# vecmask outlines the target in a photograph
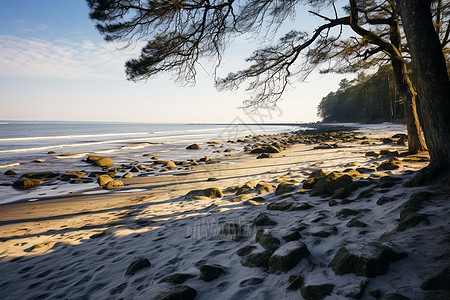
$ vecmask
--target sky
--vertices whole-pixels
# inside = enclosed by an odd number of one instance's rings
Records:
[[[219,92],[215,89],[211,68],[199,68],[196,86],[186,86],[172,81],[169,75],[163,74],[147,81],[135,83],[126,80],[124,64],[128,59],[139,56],[140,47],[123,48],[121,44],[105,42],[88,16],[89,10],[85,1],[81,0],[64,1],[58,0],[1,0],[0,8],[0,120],[143,122],[174,123],[229,123],[238,119],[243,122],[318,122],[317,106],[322,98],[338,88],[340,80],[349,76],[332,74],[324,75],[313,73],[306,82],[293,81],[294,85],[286,92],[274,111],[261,110],[252,115],[239,108],[250,95],[243,86],[236,92]],[[245,66],[245,60],[257,46],[253,41],[241,38],[232,43],[225,53],[219,74],[225,75],[231,71],[237,71]]]

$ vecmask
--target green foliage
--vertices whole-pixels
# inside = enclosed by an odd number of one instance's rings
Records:
[[[363,122],[367,123],[393,121],[402,121],[404,117],[403,102],[397,92],[394,82],[392,67],[387,66],[382,66],[374,75],[368,76],[361,72],[354,81],[350,82],[346,79],[343,79],[340,84],[340,88],[335,92],[331,92],[325,97],[321,101],[318,107],[318,116],[322,117],[324,121],[351,122]]]

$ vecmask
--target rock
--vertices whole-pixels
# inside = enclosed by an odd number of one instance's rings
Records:
[[[272,251],[259,249],[245,256],[245,257],[242,261],[241,259],[241,264],[246,267],[266,267],[268,263],[269,257],[271,256],[272,252]]]
[[[342,173],[346,175],[348,175],[354,178],[357,177],[361,177],[362,175],[361,173],[356,170],[352,169],[347,169],[342,172]]]
[[[416,213],[423,207],[423,202],[428,201],[431,197],[433,193],[427,192],[419,192],[412,195],[409,200],[404,203],[400,212],[400,217],[399,224],[397,227],[397,231],[403,231],[409,228],[414,227],[422,222],[428,225],[429,221],[425,215]]]
[[[94,161],[94,164],[100,167],[103,167],[110,168],[114,167],[114,164],[110,158],[106,157],[101,157]]]
[[[336,190],[335,190],[332,197],[335,198],[340,199],[344,199],[348,197],[352,194],[352,191],[346,187],[342,187],[344,188],[340,188]]]
[[[197,276],[193,274],[179,273],[175,273],[164,277],[158,282],[166,282],[174,284],[180,284],[185,282],[187,280],[195,277]]]
[[[337,234],[337,228],[334,226],[329,224],[323,223],[322,224],[315,226],[311,227],[307,234],[312,236],[325,238],[330,236],[332,234]]]
[[[258,154],[257,159],[271,158],[272,156],[269,154],[267,153],[263,153],[259,155]]]
[[[244,235],[245,234],[244,229],[241,225],[234,223],[225,223],[221,228],[219,234],[224,237],[229,238],[236,241],[241,239]]]
[[[189,197],[202,196],[207,197],[212,199],[221,198],[223,197],[223,195],[222,191],[218,188],[216,187],[212,187],[214,188],[209,188],[202,190],[195,190],[188,192],[189,193],[185,195],[185,197]]]
[[[379,154],[373,151],[368,151],[370,152],[366,152],[365,155],[365,156],[374,157],[379,157]]]
[[[52,154],[56,154],[56,152],[54,151],[50,151],[46,153],[50,155]]]
[[[341,289],[336,292],[337,295],[345,296],[343,297],[355,299],[360,299],[363,297],[364,291],[368,284],[369,284],[369,280],[365,278],[363,279],[355,278],[353,282],[353,280],[340,288]]]
[[[97,183],[101,186],[105,186],[108,182],[113,181],[113,177],[112,179],[109,175],[99,175],[101,176],[97,177]]]
[[[367,189],[362,191],[358,194],[357,199],[371,198],[369,197],[371,197],[376,193],[373,189]]]
[[[224,268],[223,270],[222,266],[216,265],[203,265],[199,267],[200,273],[201,271],[200,278],[200,279],[204,281],[209,282],[218,278],[220,275],[225,273]]]
[[[406,146],[408,141],[406,137],[403,136],[399,138],[397,142],[397,145]]]
[[[293,241],[297,240],[301,238],[301,234],[296,230],[292,230],[294,231],[290,231],[282,237],[283,240],[287,242]]]
[[[177,286],[171,287],[171,289],[165,293],[161,294],[152,300],[194,300],[197,295],[197,291],[194,289],[188,286],[184,285],[179,285]]]
[[[7,170],[8,171],[4,172],[4,175],[11,176],[19,175],[14,171],[12,170]]]
[[[273,145],[267,145],[265,148],[265,152],[270,153],[279,153],[282,151],[279,148]]]
[[[256,189],[260,194],[264,193],[268,193],[272,191],[275,187],[272,184],[262,181],[256,185]]]
[[[87,174],[84,172],[66,172],[61,175],[61,178],[81,178],[86,176]]]
[[[164,167],[169,168],[173,168],[171,169],[177,168],[176,164],[172,161],[170,160],[168,161],[164,164]]]
[[[297,187],[297,185],[292,183],[286,182],[281,182],[277,187],[275,193],[277,195],[281,195],[285,193],[288,193],[294,191]]]
[[[305,243],[297,241],[291,241],[279,248],[270,256],[268,264],[269,269],[268,273],[286,272],[294,267],[304,258],[309,257],[310,253]]]
[[[279,247],[280,243],[280,242],[277,238],[273,237],[270,231],[266,229],[260,229],[256,234],[256,236],[255,241],[258,243],[265,249],[273,252],[274,251]]]
[[[264,278],[249,278],[251,279],[246,279],[241,281],[239,285],[240,287],[244,287],[248,286],[261,284],[264,280]]]
[[[109,190],[124,186],[124,185],[123,181],[119,180],[114,180],[110,181],[105,185],[103,187],[108,190]]]
[[[132,178],[132,177],[131,173],[128,172],[126,173],[121,177],[124,178]]]
[[[411,300],[411,299],[407,297],[397,293],[390,293],[392,294],[387,294],[381,297],[380,300]]]
[[[353,182],[352,177],[348,175],[340,175],[336,172],[332,172],[318,181],[314,186],[313,191],[317,194],[319,195],[324,194],[333,194],[337,189],[344,188]]]
[[[346,225],[348,227],[366,227],[367,225],[366,223],[362,222],[355,218],[353,218],[353,219],[349,221]]]
[[[317,182],[319,180],[315,178],[308,178],[301,182],[303,183],[302,188],[305,189],[312,189]]]
[[[191,150],[201,150],[201,147],[197,144],[192,144],[188,146],[187,145],[186,149]]]
[[[245,246],[237,250],[237,252],[236,252],[238,256],[245,256],[249,254],[255,249],[257,248],[256,246],[248,245],[246,246]]]
[[[371,173],[377,172],[377,168],[371,167],[358,167],[360,168],[356,168],[356,172],[357,171],[362,174]]]
[[[199,160],[201,162],[207,162],[205,163],[211,162],[211,159],[207,156],[204,157]]]
[[[311,173],[308,178],[322,178],[326,176],[328,174],[321,169],[317,169],[319,170],[316,170],[312,172]]]
[[[13,187],[24,190],[32,189],[41,185],[44,184],[44,181],[37,179],[21,178],[21,179],[14,181],[12,185]]]
[[[258,226],[273,226],[278,224],[277,222],[270,219],[267,215],[268,214],[261,213],[252,221],[253,225]]]
[[[336,200],[332,199],[328,201],[328,204],[330,207],[335,206],[339,204]]]
[[[430,223],[428,219],[425,215],[416,213],[410,213],[405,217],[400,220],[400,222],[397,227],[397,231],[400,232],[405,231],[406,229],[414,227],[421,223],[425,223],[423,224],[429,225]]]
[[[427,277],[421,285],[420,288],[424,290],[443,290],[450,291],[450,265],[448,265],[441,270]]]
[[[396,198],[394,197],[385,196],[382,196],[377,200],[376,204],[379,205],[383,205],[389,202],[392,202],[396,200]]]
[[[151,265],[150,261],[146,258],[139,258],[130,264],[127,269],[125,275],[128,276],[133,275],[138,271],[142,269],[150,267]]]
[[[373,242],[368,244],[358,243],[350,243],[340,248],[329,265],[337,275],[341,275],[350,273],[354,273],[358,276],[375,277],[386,273],[391,262],[396,261],[406,256],[406,253],[394,251],[391,247],[383,244]]]
[[[130,171],[128,172],[139,173],[141,171],[138,167],[134,166],[130,169]]]
[[[396,158],[392,158],[387,161],[383,162],[378,168],[378,169],[383,170],[394,170],[399,168],[402,163],[401,160],[400,160]]]
[[[301,275],[292,275],[294,279],[290,280],[290,285],[286,288],[289,290],[297,290],[301,288],[302,285],[303,287],[304,281],[304,277]]]
[[[20,176],[20,178],[37,179],[43,179],[54,178],[59,176],[59,173],[49,171],[47,172],[39,172],[27,173]]]
[[[241,186],[239,186],[236,190],[236,195],[246,194],[254,190],[255,188],[256,187],[254,182],[253,181],[249,181],[247,182]]]
[[[349,216],[353,216],[359,214],[359,211],[357,210],[349,209],[345,208],[336,213],[336,217],[341,218],[347,218]]]
[[[322,284],[318,285],[310,285],[301,287],[300,290],[302,297],[307,300],[321,300],[323,299],[332,293],[334,289],[334,285],[332,284]]]
[[[322,143],[324,144],[321,144],[312,148],[316,149],[331,149],[336,148],[338,148],[333,146],[333,145]]]
[[[94,234],[89,237],[91,239],[99,238],[107,235],[110,234],[109,230],[105,230],[99,233],[95,234]]]
[[[314,206],[310,204],[305,202],[306,203],[294,203],[289,207],[288,211],[298,211],[307,210],[313,208]]]
[[[36,159],[31,161],[33,163],[43,163],[46,161],[43,159]]]
[[[269,210],[285,211],[289,209],[293,204],[293,202],[287,201],[279,201],[268,204],[266,209]]]

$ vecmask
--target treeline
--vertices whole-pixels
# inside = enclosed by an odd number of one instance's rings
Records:
[[[325,97],[321,101],[318,107],[318,116],[323,118],[324,122],[360,122],[367,123],[390,122],[402,122],[404,117],[403,101],[398,93],[395,85],[393,72],[391,67],[386,65],[380,67],[376,73],[370,76],[363,73],[358,74],[357,78],[351,82],[346,79],[341,80],[339,89],[335,92],[331,92]]]

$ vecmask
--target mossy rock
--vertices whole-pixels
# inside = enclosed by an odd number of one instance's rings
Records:
[[[224,197],[222,192],[219,188],[215,187],[212,188],[208,188],[203,190],[195,190],[188,192],[185,197],[188,197],[193,198],[196,196],[202,196],[213,199],[220,198]]]
[[[18,189],[27,190],[35,188],[45,183],[43,181],[39,179],[22,178],[13,182],[12,186]]]
[[[268,263],[268,273],[286,272],[293,268],[303,259],[311,255],[305,243],[297,241],[291,241],[276,250],[270,257]]]
[[[188,146],[187,145],[186,149],[191,150],[201,150],[202,148],[197,144],[192,144]]]
[[[113,181],[113,177],[112,179],[109,175],[104,175],[106,174],[102,175],[101,175],[97,177],[97,183],[101,186],[105,186],[108,182]]]
[[[297,189],[297,185],[292,183],[286,182],[281,182],[277,187],[275,193],[277,195],[281,195],[287,193],[289,193]]]
[[[110,181],[105,185],[103,187],[108,190],[114,189],[117,188],[124,186],[124,185],[123,181],[119,180],[113,180],[111,181]]]
[[[265,249],[273,252],[274,251],[278,248],[280,244],[280,240],[276,239],[278,238],[273,237],[270,231],[266,229],[259,229],[257,233],[254,241],[258,243]]]
[[[103,167],[110,168],[114,167],[114,163],[113,162],[110,158],[106,157],[101,157],[94,161],[94,164],[100,167]]]
[[[337,190],[341,188],[344,188],[353,182],[352,177],[348,175],[340,175],[335,172],[333,172],[320,179],[314,186],[313,191],[317,194],[319,195],[324,194],[332,194]]]

